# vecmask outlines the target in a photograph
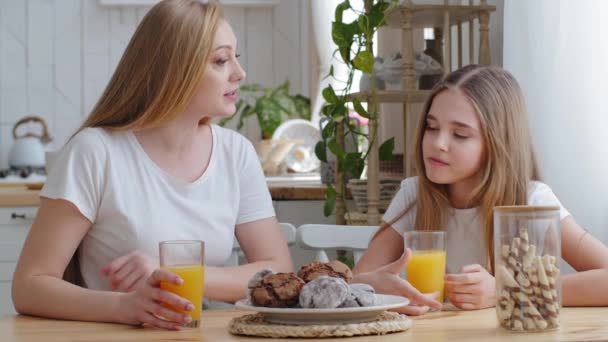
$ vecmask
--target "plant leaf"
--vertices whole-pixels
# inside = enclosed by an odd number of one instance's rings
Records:
[[[315,154],[320,161],[328,163],[327,162],[327,152],[326,154],[327,149],[324,141],[320,140],[315,146]]]
[[[371,74],[373,70],[374,62],[374,58],[372,52],[368,51],[360,51],[356,56],[353,62],[354,65],[356,69],[360,70],[368,74]]]
[[[394,141],[394,137],[391,137],[391,138],[387,140],[380,146],[379,151],[379,159],[384,161],[393,159]]]
[[[358,19],[357,21],[357,25],[364,35],[369,36],[371,32],[370,21],[370,20],[367,15],[363,14],[361,14]]]
[[[334,104],[338,102],[338,99],[332,86],[330,85],[327,86],[327,87],[323,89],[322,93],[323,97],[327,103],[329,103]]]
[[[328,145],[329,150],[335,155],[339,158],[343,158],[345,154],[345,153],[341,147],[339,145],[335,139],[336,138],[333,138],[329,140]]]
[[[359,179],[363,171],[365,165],[365,161],[362,157],[362,154],[359,152],[350,152],[352,153],[347,153],[344,159],[344,168],[343,168],[346,173],[351,175],[351,176]]]
[[[341,23],[343,22],[343,12],[351,7],[349,2],[350,1],[346,0],[336,6],[335,15],[335,21]]]
[[[386,16],[385,12],[388,10],[391,5],[388,2],[380,1],[372,6],[371,10],[368,14],[371,28],[376,28],[384,25],[385,23]]]
[[[324,212],[325,217],[329,217],[333,212],[335,207],[335,203],[337,195],[337,193],[334,188],[331,184],[328,184],[327,187],[325,195]]]
[[[369,119],[370,117],[369,113],[367,111],[362,105],[359,99],[353,99],[353,105],[356,112],[363,117],[364,117]]]
[[[327,139],[334,135],[336,124],[336,122],[332,121],[330,121],[323,127],[322,134],[323,139]]]

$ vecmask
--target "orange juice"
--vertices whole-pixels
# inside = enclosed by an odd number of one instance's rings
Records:
[[[183,283],[181,285],[177,285],[165,282],[161,282],[161,289],[174,293],[190,301],[194,305],[194,309],[189,312],[179,308],[172,308],[175,310],[190,315],[193,321],[200,319],[203,295],[204,273],[204,265],[181,265],[179,266],[162,267],[165,269],[176,274],[183,279]]]
[[[418,251],[412,251],[412,256],[409,262],[406,266],[406,276],[408,281],[417,289],[423,293],[439,292],[438,302],[443,302],[444,282],[444,278],[446,267],[446,251],[440,250],[420,250]]]

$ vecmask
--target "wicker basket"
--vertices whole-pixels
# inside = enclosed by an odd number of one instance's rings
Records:
[[[401,179],[395,178],[384,178],[380,179],[379,196],[379,204],[378,209],[381,213],[385,212],[393,197],[400,187]],[[367,199],[367,179],[352,179],[348,181],[347,187],[349,188],[354,199],[359,212],[363,213],[367,213],[368,206]]]
[[[367,214],[364,213],[351,211],[344,214],[344,217],[348,225],[360,226],[363,225],[368,225],[367,220]]]

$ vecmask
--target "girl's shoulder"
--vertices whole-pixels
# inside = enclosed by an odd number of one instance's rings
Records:
[[[418,186],[418,178],[419,177],[415,176],[414,177],[410,177],[406,178],[401,181],[401,191],[407,193],[416,194]]]
[[[561,204],[551,188],[546,184],[542,182],[538,181],[530,181],[528,184],[528,204],[531,205],[545,206],[548,205],[559,205],[561,208]]]
[[[528,183],[528,197],[529,201],[537,198],[540,196],[544,196],[548,194],[553,194],[553,193],[550,187],[546,184],[540,181],[533,180]]]

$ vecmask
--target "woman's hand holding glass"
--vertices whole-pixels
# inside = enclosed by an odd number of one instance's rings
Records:
[[[156,269],[146,280],[142,285],[137,287],[134,291],[121,295],[116,312],[121,322],[134,325],[145,324],[165,329],[177,330],[181,329],[183,325],[191,322],[192,318],[187,314],[181,313],[171,308],[178,308],[187,311],[192,311],[195,307],[191,302],[173,293],[160,289],[160,281],[177,285],[183,284],[183,279],[171,272],[161,269]]]

